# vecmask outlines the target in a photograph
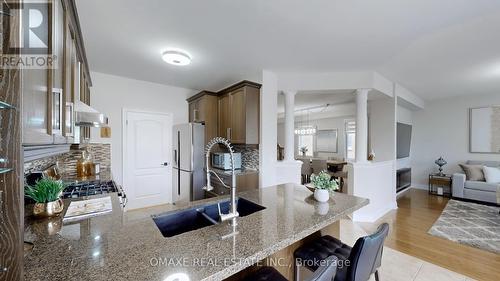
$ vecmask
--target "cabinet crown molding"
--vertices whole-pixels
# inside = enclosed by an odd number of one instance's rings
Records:
[[[191,102],[203,96],[207,95],[218,96],[223,95],[230,92],[235,90],[246,86],[258,89],[259,89],[263,86],[261,84],[247,80],[242,81],[227,87],[217,92],[215,92],[204,90],[186,99],[188,101],[186,102]]]

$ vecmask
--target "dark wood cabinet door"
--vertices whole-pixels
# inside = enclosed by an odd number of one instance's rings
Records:
[[[217,122],[218,116],[218,97],[210,95],[206,95],[201,98],[199,106],[199,113],[200,118],[205,124],[205,143],[207,143],[218,135],[218,120]]]
[[[22,83],[23,83],[23,144],[49,144],[54,140],[48,131],[49,124],[48,123],[48,103],[47,82],[48,76],[47,70],[43,69],[37,70],[33,69],[23,70],[24,75]]]
[[[246,140],[246,112],[245,95],[245,91],[243,87],[229,94],[230,98],[230,106],[231,110],[230,119],[230,134],[231,142],[237,144],[244,144]]]
[[[231,111],[230,96],[228,95],[224,95],[220,97],[219,96],[218,105],[218,117],[219,115],[218,122],[219,127],[218,130],[218,136],[226,138],[231,140],[230,132],[231,122]]]
[[[63,0],[53,0],[53,51],[57,58],[56,63],[57,67],[52,71],[53,93],[52,98],[53,98],[51,110],[52,110],[52,117],[51,122],[52,124],[54,143],[59,144],[66,143],[67,141],[65,135],[66,104],[67,98],[66,99],[65,84],[67,79],[66,74],[66,68],[65,31],[66,30],[65,23],[65,11],[63,3]],[[59,100],[55,99],[60,95]]]

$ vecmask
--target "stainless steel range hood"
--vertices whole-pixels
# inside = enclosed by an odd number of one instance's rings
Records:
[[[103,114],[102,114],[93,108],[87,105],[80,101],[75,102],[75,126],[86,127],[104,127],[108,126],[108,118]]]

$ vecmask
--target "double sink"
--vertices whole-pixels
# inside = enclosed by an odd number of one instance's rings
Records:
[[[219,205],[221,213],[227,213],[230,208],[230,200],[220,202],[208,205],[204,205],[183,210],[171,213],[162,214],[153,216],[152,218],[164,237],[172,237],[187,232],[203,228],[209,226],[219,224]],[[243,198],[237,198],[237,210],[240,217],[243,217],[265,209],[266,208]]]

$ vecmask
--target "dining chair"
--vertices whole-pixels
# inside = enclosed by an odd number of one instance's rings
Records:
[[[345,187],[346,187],[348,178],[347,165],[342,165],[342,169],[339,171],[332,173],[332,176],[337,180],[338,180],[340,192],[343,192]]]
[[[310,159],[300,159],[298,160],[302,162],[301,170],[302,184],[308,183],[310,182],[311,168],[311,163]]]
[[[327,160],[323,159],[312,159],[311,165],[312,167],[312,172],[315,174],[317,174],[321,172],[322,171],[327,171],[328,167],[327,166]]]

